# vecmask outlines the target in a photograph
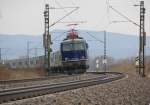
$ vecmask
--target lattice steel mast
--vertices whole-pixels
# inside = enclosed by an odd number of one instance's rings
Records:
[[[49,6],[47,3],[45,6],[44,16],[45,22],[45,31],[43,37],[43,43],[45,51],[45,59],[44,57],[45,61],[44,59],[45,63],[45,69],[50,69],[50,52],[52,51],[51,48],[51,44],[52,44],[51,40],[51,36],[49,32]]]
[[[140,1],[140,30],[139,45],[139,74],[143,77],[145,77],[145,50],[146,40],[145,25],[145,14],[144,1]]]
[[[103,59],[104,67],[104,72],[106,72],[107,66],[107,61],[106,48],[106,31],[104,31],[104,61]]]

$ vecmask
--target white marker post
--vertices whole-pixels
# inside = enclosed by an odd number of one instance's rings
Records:
[[[96,72],[98,72],[99,68],[99,59],[97,59],[96,62]]]
[[[104,67],[104,72],[106,72],[106,69],[107,59],[103,59],[103,62],[102,60]]]
[[[138,74],[139,62],[139,58],[138,55],[135,59],[135,63],[136,71]]]

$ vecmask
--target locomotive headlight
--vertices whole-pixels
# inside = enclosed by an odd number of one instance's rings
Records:
[[[65,58],[65,61],[69,60],[67,59],[69,58]]]
[[[80,58],[84,59],[86,57],[83,56]]]

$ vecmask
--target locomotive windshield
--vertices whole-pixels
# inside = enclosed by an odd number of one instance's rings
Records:
[[[78,42],[74,43],[76,42],[73,43],[73,42],[69,43],[63,43],[62,48],[63,46],[63,51],[70,51],[74,50],[72,51],[81,50],[85,50],[86,46],[85,48],[85,43],[80,42],[76,43]]]
[[[72,49],[72,44],[66,44],[68,43],[62,45],[63,52],[64,51],[71,51]]]
[[[74,43],[73,46],[73,50],[84,50],[85,48],[84,43]]]

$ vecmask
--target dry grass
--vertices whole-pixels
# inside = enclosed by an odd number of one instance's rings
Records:
[[[23,69],[19,69],[11,70],[4,66],[0,66],[0,80],[5,80],[20,79],[25,79],[36,78],[41,77],[45,75],[45,71],[43,69],[37,68]]]
[[[134,60],[132,59],[122,59],[124,60],[120,60],[116,63],[110,67],[110,71],[114,71],[123,72],[135,74],[136,72],[136,68],[134,62]],[[150,57],[147,57],[146,62],[146,74],[150,74]]]
[[[124,59],[126,60],[120,60],[116,63],[110,67],[111,72],[112,71],[125,72],[131,72],[129,73],[134,72],[136,71],[134,64],[129,61],[130,60]]]
[[[4,80],[19,79],[23,79],[36,78],[41,77],[47,74],[46,73],[42,68],[40,68],[20,69],[11,70],[6,67],[2,65],[0,65],[0,80]],[[108,71],[115,71],[129,73],[135,74],[136,73],[136,69],[134,64],[133,59],[122,59],[124,60],[120,60],[116,63],[110,67],[109,68],[110,70]],[[146,74],[149,75],[150,75],[150,56],[146,58]]]
[[[11,75],[10,71],[4,66],[2,65],[0,65],[0,80],[4,80],[10,77]]]
[[[150,55],[146,60],[146,73],[147,71],[150,75]]]

